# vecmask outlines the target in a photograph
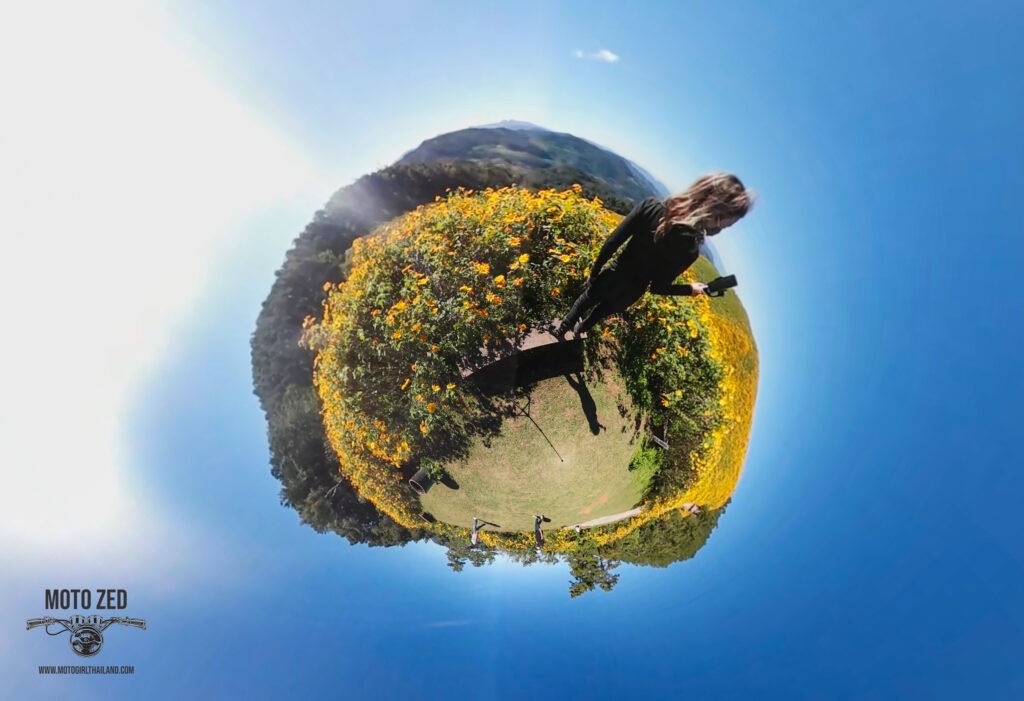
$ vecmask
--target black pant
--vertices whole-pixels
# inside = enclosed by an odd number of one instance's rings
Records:
[[[581,334],[588,330],[601,320],[611,315],[625,310],[644,295],[648,283],[638,281],[613,269],[608,269],[601,272],[577,299],[568,313],[561,323],[561,331],[570,331],[582,314],[592,307],[594,308],[583,322],[577,333]]]

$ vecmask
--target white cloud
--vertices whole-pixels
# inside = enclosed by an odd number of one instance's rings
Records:
[[[108,542],[124,532],[162,532],[159,504],[142,503],[131,465],[126,465],[124,426],[133,391],[154,368],[176,322],[188,313],[205,281],[211,261],[231,243],[241,217],[309,186],[316,174],[289,143],[222,90],[175,44],[162,20],[132,2],[68,3],[57,10],[28,3],[7,6],[0,18],[0,78],[6,96],[0,136],[0,185],[6,200],[0,219],[3,272],[0,276],[0,312],[6,340],[0,343],[0,463],[4,468],[4,485],[0,493],[0,545],[4,551],[46,553]]]
[[[577,58],[582,59],[586,59],[609,63],[615,63],[620,60],[620,56],[605,48],[603,48],[595,52],[586,53],[579,49],[576,49],[572,54]]]

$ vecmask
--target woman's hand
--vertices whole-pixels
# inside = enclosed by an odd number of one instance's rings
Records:
[[[698,296],[706,293],[707,284],[699,282],[695,282],[691,284],[692,291],[690,296]]]

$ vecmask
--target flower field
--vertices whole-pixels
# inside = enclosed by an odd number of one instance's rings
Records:
[[[474,442],[500,431],[506,400],[481,396],[463,377],[463,368],[484,349],[509,341],[516,345],[536,326],[562,315],[580,291],[597,249],[621,218],[603,209],[600,201],[581,198],[578,189],[533,192],[512,187],[481,192],[455,191],[392,221],[353,245],[349,277],[337,285],[326,285],[322,318],[307,318],[304,342],[315,351],[314,383],[321,400],[326,435],[339,461],[339,470],[361,494],[402,526],[421,527],[419,500],[404,482],[417,466],[445,463],[465,455]],[[756,354],[746,321],[716,311],[719,300],[649,296],[587,341],[596,356],[614,358],[635,405],[654,423],[688,438],[675,443],[689,448],[671,459],[687,464],[671,466],[692,475],[681,490],[653,495],[639,517],[593,534],[605,543],[687,501],[714,507],[727,501],[742,466],[756,391]],[[482,534],[485,543],[504,548],[532,547],[532,534]],[[438,522],[429,527],[451,537],[469,536],[466,529]],[[570,550],[575,540],[553,533],[547,549]]]

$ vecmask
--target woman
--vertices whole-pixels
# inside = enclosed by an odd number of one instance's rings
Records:
[[[561,341],[574,328],[583,313],[593,307],[591,312],[575,331],[577,337],[608,316],[625,310],[640,298],[648,288],[653,294],[697,296],[705,292],[706,284],[673,284],[674,279],[698,259],[700,245],[706,236],[714,236],[743,217],[751,208],[753,199],[737,176],[725,173],[711,173],[701,177],[686,191],[663,200],[652,198],[644,199],[627,215],[603,245],[593,266],[585,289],[554,333]],[[602,270],[609,259],[628,239],[628,243],[616,260]]]

